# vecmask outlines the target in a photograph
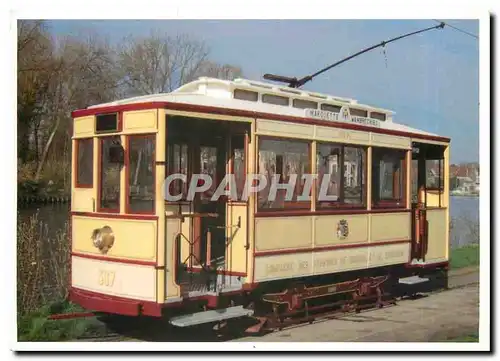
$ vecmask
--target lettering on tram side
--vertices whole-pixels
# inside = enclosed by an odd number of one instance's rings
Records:
[[[321,119],[322,120],[334,121],[338,121],[339,119],[339,114],[334,112],[322,110],[307,108],[309,109],[305,109],[305,117]]]
[[[314,268],[317,269],[322,269],[330,267],[333,267],[339,264],[339,258],[326,258],[321,259],[316,259],[314,262]]]
[[[300,261],[298,266],[299,270],[303,269],[307,269],[309,266],[309,265],[308,261]]]
[[[304,115],[308,118],[312,118],[329,121],[333,121],[350,122],[365,125],[376,127],[381,127],[381,123],[379,120],[367,117],[357,116],[352,116],[350,113],[349,107],[343,106],[338,113],[330,111],[308,108],[304,110]]]
[[[294,262],[288,262],[284,263],[272,264],[267,264],[266,267],[266,276],[274,275],[283,273],[288,272],[294,270]]]
[[[386,251],[385,254],[385,259],[387,259],[400,258],[404,256],[404,252],[402,251]]]
[[[354,265],[354,264],[358,264],[363,265],[361,264],[366,264],[368,260],[367,255],[363,254],[363,255],[350,256],[349,259],[349,264]]]
[[[356,267],[365,268],[368,260],[367,255],[361,254],[362,255],[341,256],[331,257],[333,256],[328,257],[316,258],[314,262],[314,272],[324,272],[333,271],[339,269]]]
[[[396,250],[392,249],[388,250],[379,250],[375,249],[370,252],[370,264],[382,264],[389,263],[395,261],[405,260],[408,256],[404,250]]]
[[[306,260],[293,260],[293,261],[278,263],[268,263],[263,265],[264,277],[277,277],[290,275],[297,274],[310,274],[310,262]]]
[[[369,257],[370,263],[381,263],[385,261],[385,258],[383,253],[377,252],[371,252]]]
[[[354,116],[351,118],[351,122],[366,125],[368,125],[376,127],[380,127],[380,122],[377,120],[370,118],[364,117]]]
[[[407,258],[407,250],[381,247],[382,249],[374,247],[356,253],[352,255],[353,251],[344,252],[334,251],[335,255],[331,253],[328,255],[315,254],[313,262],[302,259],[297,259],[286,262],[275,262],[263,263],[257,267],[262,272],[260,277],[269,278],[273,278],[296,275],[306,275],[316,273],[325,273],[344,270],[342,269],[363,269],[370,265],[380,265],[392,262],[398,262]]]
[[[114,283],[115,277],[115,272],[113,271],[99,270],[99,273],[98,282],[100,286],[112,287]]]

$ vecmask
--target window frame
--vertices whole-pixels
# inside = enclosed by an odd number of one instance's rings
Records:
[[[341,108],[342,110],[342,106],[334,104],[327,103],[323,103],[320,105],[320,109],[325,111],[329,111],[335,113],[340,114]]]
[[[233,137],[239,136],[243,136],[243,154],[244,158],[243,165],[243,177],[244,183],[241,196],[243,194],[245,185],[248,173],[248,156],[249,134],[247,133],[235,133],[230,135],[231,139],[230,155],[229,160],[229,170],[231,171],[228,173],[233,175],[236,183],[236,191],[238,199],[236,201],[232,200],[228,200],[229,203],[235,204],[237,203],[248,204],[249,200],[244,201],[240,198],[240,194],[238,194],[238,185],[236,181],[236,175],[234,171],[234,161],[235,157],[234,150],[240,148],[235,148],[233,142]]]
[[[281,106],[290,106],[290,97],[286,97],[286,96],[269,93],[263,93],[261,96],[261,102],[267,104]],[[286,104],[283,103],[267,101],[266,99],[277,99],[275,100],[282,99],[283,101],[285,100],[287,101]]]
[[[95,115],[94,128],[95,134],[100,135],[107,135],[113,133],[118,133],[122,131],[123,127],[123,114],[122,110],[117,112],[110,112],[97,114]],[[113,115],[111,114],[116,114],[117,123],[117,127],[116,129],[108,130],[97,130],[97,121],[99,116]]]
[[[369,118],[374,119],[376,119],[380,121],[387,121],[387,114],[385,113],[374,111],[370,111],[369,116]]]
[[[76,155],[75,164],[75,188],[82,188],[86,189],[93,188],[94,184],[94,137],[88,137],[86,138],[81,138],[75,139],[75,151]],[[79,162],[79,158],[80,142],[89,140],[91,143],[92,156],[91,163],[91,172],[92,170],[91,179],[91,184],[80,183],[78,178],[80,165]]]
[[[293,98],[292,101],[292,107],[298,109],[318,109],[318,102],[310,100],[298,98]],[[301,104],[303,105],[298,105]]]
[[[407,157],[408,151],[407,149],[372,146],[372,167],[371,192],[371,205],[372,209],[382,209],[386,208],[401,209],[407,209],[407,182],[408,166]],[[375,172],[376,164],[380,170],[379,164],[382,158],[377,158],[378,152],[401,152],[404,156],[400,159],[401,165],[401,170],[400,174],[401,180],[401,199],[392,198],[394,199],[380,199],[376,202],[375,191],[379,192],[380,186],[379,181],[374,182],[375,177],[380,177],[380,172]],[[392,176],[394,182],[394,172]],[[378,186],[379,190],[375,190]]]
[[[306,212],[311,214],[312,204],[312,193],[314,190],[314,182],[310,192],[310,201],[285,201],[283,208],[263,208],[259,206],[258,195],[256,198],[256,212],[261,215],[263,214],[290,213],[290,212],[300,214]],[[294,142],[306,144],[308,147],[308,158],[309,166],[307,171],[310,175],[312,171],[312,140],[301,139],[285,137],[278,137],[263,135],[265,136],[257,136],[257,144],[256,165],[255,174],[260,174],[259,164],[260,166],[260,147],[263,140],[268,140],[288,142]],[[282,181],[281,174],[279,184],[284,184]]]
[[[425,163],[426,181],[425,190],[427,191],[431,191],[443,193],[444,191],[445,170],[444,167],[444,158],[440,158],[438,159],[425,159],[426,165]],[[430,186],[427,185],[427,162],[429,161],[437,161],[438,163],[438,187],[434,187]]]
[[[349,110],[351,117],[355,117],[368,118],[368,110],[360,108],[355,107],[351,107]],[[361,113],[364,115],[359,115]],[[354,113],[358,113],[359,114],[354,114]]]
[[[191,179],[193,165],[192,164],[193,161],[191,152],[192,144],[187,140],[181,138],[169,142],[167,139],[166,152],[166,157],[165,178],[173,174],[171,167],[174,157],[170,158],[172,152],[173,156],[173,146],[178,145],[180,154],[181,156],[183,147],[186,147],[186,160],[187,164],[186,171],[186,182],[183,182],[182,191],[181,193],[182,195],[181,199],[177,201],[166,201],[166,203],[178,204],[179,203],[190,203],[186,199]],[[177,194],[173,196],[177,196]],[[172,183],[169,184],[172,185]]]
[[[118,135],[105,135],[107,136],[102,136],[98,138],[98,160],[97,165],[98,169],[97,200],[97,208],[96,206],[98,212],[109,213],[120,213],[121,205],[121,195],[122,191],[121,182],[121,173],[123,169],[120,169],[120,187],[118,200],[118,204],[117,208],[109,208],[101,207],[102,197],[102,189],[103,185],[102,178],[102,163],[103,159],[102,155],[103,145],[104,140],[108,139],[112,139],[114,137],[120,137],[120,141],[122,136]]]
[[[255,102],[258,102],[259,98],[259,92],[239,88],[235,88],[233,91],[233,99],[240,100]],[[252,98],[243,96],[241,98],[238,94],[244,95],[243,94],[249,95],[252,94]],[[255,96],[255,99],[253,99],[253,96]]]
[[[143,134],[132,134],[126,136],[125,163],[125,213],[130,214],[148,214],[146,215],[156,214],[156,196],[157,198],[156,189],[156,142],[157,140],[156,133],[145,133]],[[133,138],[152,138],[153,144],[152,164],[153,182],[153,205],[151,211],[135,211],[131,209],[130,204],[130,161],[130,140]]]
[[[327,145],[340,148],[341,152],[339,158],[340,170],[339,168],[340,177],[339,196],[337,201],[320,201],[317,194],[315,200],[316,212],[320,213],[323,212],[327,212],[333,210],[366,210],[367,206],[367,193],[368,185],[367,174],[368,166],[367,162],[368,154],[368,146],[365,145],[341,143],[324,141],[316,141],[316,153],[317,153],[320,145]],[[364,158],[361,159],[362,171],[362,189],[361,196],[362,202],[358,204],[346,203],[343,195],[345,188],[345,147],[354,148],[359,148],[364,150]],[[317,193],[321,186],[319,179],[314,179],[314,188]],[[317,165],[318,159],[317,154],[315,155],[316,167],[316,173],[319,174]],[[322,202],[328,203],[328,206],[321,206]]]

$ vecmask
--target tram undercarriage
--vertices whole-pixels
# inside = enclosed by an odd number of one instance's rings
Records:
[[[315,320],[333,317],[348,313],[358,313],[362,311],[396,305],[398,298],[408,296],[412,297],[421,292],[429,292],[447,288],[447,268],[441,266],[431,269],[408,269],[403,265],[384,268],[363,270],[340,274],[311,277],[301,280],[268,282],[251,291],[219,293],[211,293],[212,297],[203,297],[195,301],[199,311],[171,317],[169,322],[175,326],[186,327],[210,323],[214,324],[214,330],[220,330],[226,325],[228,320],[244,317],[253,317],[254,323],[246,329],[247,333],[255,334],[281,329],[294,324],[311,323]]]

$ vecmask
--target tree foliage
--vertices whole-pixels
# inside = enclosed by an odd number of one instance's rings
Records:
[[[117,44],[111,45],[98,35],[87,35],[56,37],[51,34],[50,29],[44,21],[20,20],[18,24],[17,63],[18,87],[17,92],[18,104],[18,178],[30,178],[35,181],[48,180],[58,183],[59,188],[69,189],[72,124],[71,111],[124,97],[169,92],[200,76],[207,76],[229,79],[241,76],[241,69],[232,65],[221,65],[209,60],[209,49],[205,43],[185,35],[171,36],[157,31],[146,37],[127,37]]]

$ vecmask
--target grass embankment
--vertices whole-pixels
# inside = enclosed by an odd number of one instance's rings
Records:
[[[84,311],[78,306],[65,301],[54,303],[48,306],[42,306],[38,309],[18,317],[18,341],[60,341],[74,339],[79,337],[86,333],[91,325],[89,320],[81,318],[72,319],[50,320],[49,315],[56,314],[78,312]]]
[[[476,333],[472,333],[474,334],[464,335],[459,337],[448,339],[447,338],[446,342],[479,342],[479,335]]]
[[[462,268],[475,266],[479,266],[479,244],[472,244],[458,248],[452,249],[450,253],[450,269],[458,269]]]
[[[84,311],[80,307],[67,302],[70,249],[66,231],[59,233],[56,237],[50,238],[47,226],[38,220],[38,215],[34,214],[29,220],[21,222],[18,217],[17,236],[17,307],[18,341],[51,341],[73,339],[83,334],[90,326],[89,320],[83,318],[59,320],[48,320],[49,315]]]

